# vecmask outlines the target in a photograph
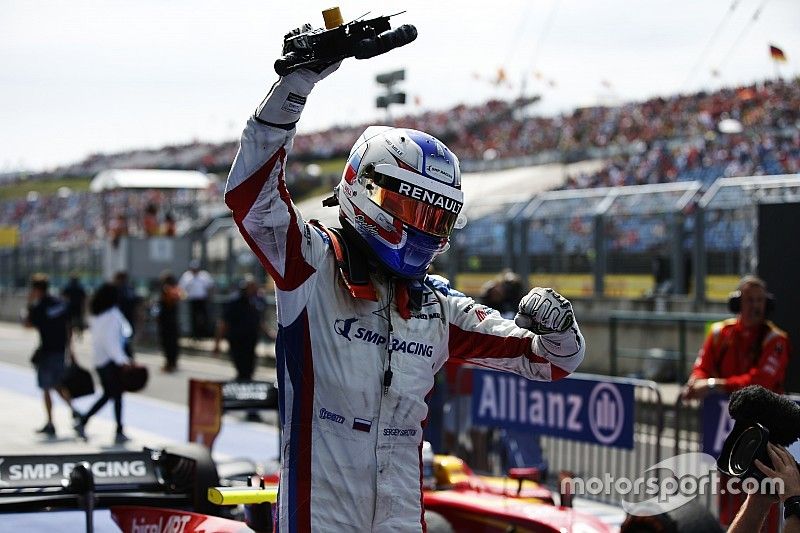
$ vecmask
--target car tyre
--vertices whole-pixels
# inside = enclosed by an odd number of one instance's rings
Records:
[[[454,529],[446,518],[440,514],[435,512],[425,510],[424,516],[427,527],[427,533],[454,533]]]

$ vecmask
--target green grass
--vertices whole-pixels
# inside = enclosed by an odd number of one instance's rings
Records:
[[[340,159],[335,159],[320,161],[315,161],[315,163],[319,165],[321,169],[321,174],[333,174],[340,175],[344,168],[345,164],[347,160],[344,158],[338,158]]]
[[[88,191],[92,177],[78,177],[76,178],[57,178],[46,180],[33,180],[5,185],[0,185],[0,201],[14,200],[20,198],[25,198],[30,191],[36,191],[42,196],[48,196],[55,195],[60,187],[67,187],[76,192]],[[329,160],[315,161],[320,167],[322,175],[331,174],[340,175],[347,160],[343,158]],[[326,185],[322,185],[310,194],[321,194],[331,189]]]
[[[302,201],[306,199],[311,198],[325,194],[329,194],[332,193],[332,187],[328,185],[320,185],[316,187],[293,198],[294,201],[297,202]]]
[[[0,201],[12,200],[19,198],[25,198],[30,191],[36,191],[42,196],[48,196],[56,194],[59,188],[63,187],[67,187],[76,192],[88,191],[91,178],[87,177],[80,178],[71,178],[55,179],[39,181],[28,181],[0,186]]]

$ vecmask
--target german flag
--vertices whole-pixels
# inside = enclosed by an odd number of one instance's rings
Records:
[[[783,50],[778,47],[774,45],[770,44],[769,49],[770,55],[773,60],[777,62],[787,62],[787,58]]]

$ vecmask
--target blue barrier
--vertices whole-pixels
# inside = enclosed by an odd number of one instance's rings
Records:
[[[476,370],[473,375],[472,418],[476,424],[513,429],[526,429],[539,434],[625,449],[633,449],[634,387],[629,383],[614,383],[605,379],[571,378],[553,382],[532,381],[509,373],[484,370]]]

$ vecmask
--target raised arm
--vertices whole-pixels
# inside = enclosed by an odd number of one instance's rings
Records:
[[[585,342],[572,313],[571,303],[550,289],[535,288],[522,300],[517,322],[502,318],[498,312],[478,304],[468,297],[448,297],[448,302],[451,307],[449,334],[449,345],[450,357],[465,360],[485,367],[513,372],[527,378],[542,381],[553,381],[564,377],[575,371],[583,359],[585,352]],[[537,334],[530,330],[539,330],[542,334]],[[518,327],[520,321],[526,328]]]
[[[225,204],[232,210],[234,220],[248,244],[275,281],[276,286],[284,291],[294,290],[312,275],[322,255],[319,244],[320,237],[307,229],[301,215],[292,202],[285,181],[286,160],[295,132],[295,125],[299,119],[307,98],[315,84],[337,68],[338,63],[319,73],[301,69],[279,79],[248,122],[242,135],[239,149],[230,172],[225,192]]]

